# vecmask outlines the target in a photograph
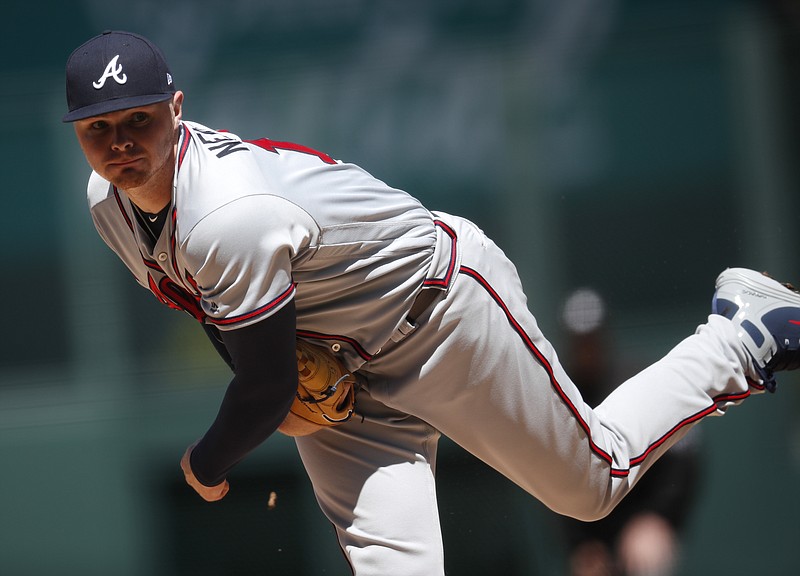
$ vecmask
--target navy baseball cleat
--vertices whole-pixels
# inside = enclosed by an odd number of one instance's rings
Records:
[[[739,337],[753,359],[756,370],[760,375],[764,388],[773,393],[776,385],[774,372],[800,368],[800,293],[788,284],[781,284],[765,274],[742,268],[729,268],[720,274],[716,281],[716,289],[712,303],[712,312],[730,318],[737,327]]]

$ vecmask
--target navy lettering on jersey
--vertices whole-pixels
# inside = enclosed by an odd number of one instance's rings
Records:
[[[217,158],[222,158],[235,152],[249,150],[238,140],[218,133],[220,132],[199,130],[196,129],[195,131],[199,140],[211,151],[216,151]]]

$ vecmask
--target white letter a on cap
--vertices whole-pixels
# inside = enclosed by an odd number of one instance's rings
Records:
[[[100,89],[104,86],[107,79],[112,78],[119,84],[124,84],[127,80],[126,74],[122,73],[122,65],[117,62],[120,55],[116,55],[108,64],[100,78],[93,83],[94,88]]]

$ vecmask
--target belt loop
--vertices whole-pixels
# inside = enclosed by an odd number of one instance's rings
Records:
[[[391,340],[395,342],[399,342],[404,339],[414,331],[417,327],[417,320],[431,305],[434,301],[437,295],[443,292],[440,289],[431,287],[423,287],[417,295],[409,311],[404,319],[391,335]]]
[[[396,343],[403,340],[414,331],[417,329],[417,325],[410,322],[408,318],[405,318],[401,323],[395,330],[390,337],[391,340]]]
[[[406,317],[407,321],[412,325],[416,325],[416,320],[431,306],[437,295],[443,292],[439,289],[431,287],[423,287],[416,297]]]

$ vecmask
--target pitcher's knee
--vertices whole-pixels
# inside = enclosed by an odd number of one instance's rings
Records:
[[[611,513],[622,498],[621,494],[606,490],[600,491],[585,488],[567,492],[554,499],[543,502],[552,510],[562,515],[586,522],[591,522],[599,520],[607,516]]]

